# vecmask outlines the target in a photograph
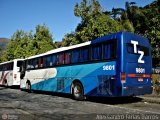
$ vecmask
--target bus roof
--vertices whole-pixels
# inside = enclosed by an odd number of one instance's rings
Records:
[[[125,34],[126,35],[134,35],[136,34],[129,32],[119,32],[115,33],[103,36],[103,37],[98,38],[91,41],[86,42],[75,45],[74,45],[67,47],[63,47],[56,49],[48,51],[48,52],[37,55],[32,56],[25,59],[30,59],[39,57],[51,54],[56,53],[63,51],[72,50],[70,49],[78,48],[84,46],[90,45],[91,44],[95,44],[101,42],[103,42],[109,40],[117,39],[121,37]],[[140,36],[138,35],[136,35],[136,36]],[[140,37],[142,37],[141,35]]]
[[[70,50],[71,49],[80,47],[88,45],[92,42],[90,41],[83,43],[75,45],[74,45],[67,47],[63,47],[56,49],[48,51],[48,52],[37,55],[26,58],[29,59],[40,57],[42,56],[51,54],[56,53],[63,51]]]
[[[23,61],[25,59],[15,59],[13,60],[0,63],[0,65],[7,64],[5,63],[10,63],[14,61]]]
[[[117,32],[119,33],[115,33],[101,37],[94,40],[82,43],[75,45],[74,45],[67,47],[63,47],[56,49],[48,51],[48,52],[37,55],[32,56],[27,58],[28,59],[36,58],[39,57],[51,54],[56,53],[63,51],[69,50],[80,47],[88,45],[93,44],[104,41],[105,40],[116,39],[118,34],[118,36],[123,32]]]

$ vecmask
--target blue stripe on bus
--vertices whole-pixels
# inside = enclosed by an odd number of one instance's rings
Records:
[[[107,94],[111,91],[101,87],[106,87],[104,86],[104,82],[105,82],[111,78],[111,76],[116,75],[116,62],[114,61],[112,62],[108,62],[89,64],[78,65],[74,66],[62,67],[57,68],[57,74],[56,78],[47,79],[40,82],[32,85],[32,89],[35,90],[39,90],[50,91],[59,92],[70,93],[70,91],[71,85],[73,80],[77,79],[81,81],[84,87],[84,94],[88,95],[93,94],[95,90],[100,93],[103,94],[103,93]],[[60,86],[62,84],[62,89],[58,89],[59,86],[57,85],[58,83],[58,81],[63,83],[60,83],[59,82]],[[114,71],[113,68],[106,67],[109,66],[110,66],[113,67],[114,65]],[[95,76],[96,75],[98,76]],[[66,77],[63,77],[64,76]],[[64,80],[64,83],[63,82]],[[63,85],[64,84],[64,87]]]

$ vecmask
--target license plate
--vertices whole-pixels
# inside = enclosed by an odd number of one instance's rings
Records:
[[[138,82],[143,82],[143,78],[138,78]]]

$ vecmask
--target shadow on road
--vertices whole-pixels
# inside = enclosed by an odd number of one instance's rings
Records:
[[[95,103],[110,104],[112,105],[117,104],[126,104],[140,102],[144,99],[137,97],[87,97],[84,101],[95,102]],[[42,91],[44,92],[40,91],[34,91],[35,93],[40,94],[45,94],[55,96],[67,98],[73,99],[72,95],[68,94],[60,93],[46,92]]]
[[[18,86],[7,86],[2,85],[0,86],[0,90],[1,90],[9,88],[11,89],[15,89],[19,90],[20,88],[20,86],[16,85]]]
[[[110,105],[119,104],[126,104],[140,102],[144,99],[137,97],[89,97],[87,100],[91,102],[99,103],[106,104],[112,104]]]
[[[50,92],[46,91],[42,91],[34,90],[35,91],[31,91],[37,94],[42,94],[55,96],[60,97],[68,98],[72,98],[72,95],[70,94],[62,93]]]
[[[6,88],[8,87],[1,86],[0,85],[0,90],[8,89]]]
[[[94,103],[110,104],[112,105],[117,104],[126,104],[140,102],[144,99],[137,97],[86,97],[88,98],[83,101],[95,102]],[[52,92],[40,91],[34,91],[35,94],[41,94],[50,95],[58,97],[62,97],[71,99],[73,98],[71,94],[57,93]],[[19,87],[15,87],[13,88],[13,87],[9,89],[16,89],[20,91]],[[9,87],[0,87],[0,90],[6,89]]]

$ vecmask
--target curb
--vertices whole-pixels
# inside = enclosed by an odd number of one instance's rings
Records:
[[[155,98],[143,97],[139,97],[142,98],[142,102],[146,102],[153,103],[160,104],[160,98]]]

